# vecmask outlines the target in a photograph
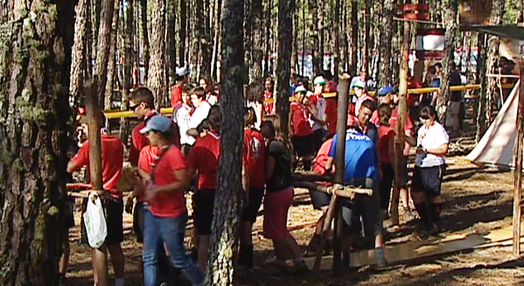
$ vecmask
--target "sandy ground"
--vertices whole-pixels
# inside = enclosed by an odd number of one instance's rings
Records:
[[[264,265],[272,258],[271,242],[262,236],[262,218],[260,214],[254,228],[255,257],[257,266],[253,274],[239,280],[240,285],[399,285],[524,285],[524,259],[516,260],[512,258],[511,247],[495,247],[473,251],[465,251],[461,253],[453,253],[390,266],[384,269],[378,270],[368,267],[353,270],[339,277],[332,277],[330,271],[311,272],[302,276],[271,276],[266,274]],[[513,174],[493,169],[480,169],[462,160],[462,156],[447,159],[449,166],[443,186],[443,194],[445,202],[441,225],[443,237],[449,233],[485,233],[491,230],[511,225],[512,204]],[[294,205],[290,211],[288,225],[299,244],[305,248],[314,230],[314,224],[321,214],[313,209],[306,190],[297,190]],[[71,231],[72,251],[70,269],[68,275],[68,285],[82,286],[92,285],[91,261],[89,248],[78,244],[80,213],[76,212],[77,226]],[[126,285],[142,285],[141,273],[138,269],[141,253],[141,246],[135,242],[135,238],[130,229],[132,221],[132,216],[125,214],[126,233],[125,240],[122,245],[126,256]],[[388,244],[405,242],[409,239],[414,222],[407,222],[401,216],[401,226],[387,229],[393,236]]]

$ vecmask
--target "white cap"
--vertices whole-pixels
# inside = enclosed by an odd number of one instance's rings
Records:
[[[324,77],[320,76],[317,76],[314,80],[314,85],[320,84],[321,85],[325,85],[326,83],[326,79],[325,81]]]
[[[189,73],[186,67],[177,67],[175,72],[176,74],[177,75],[181,77],[188,75]]]
[[[300,85],[295,88],[295,93],[304,92],[304,93],[307,92],[306,88],[304,86]]]
[[[357,80],[354,84],[353,87],[355,88],[366,89],[366,84],[365,82],[361,80]]]

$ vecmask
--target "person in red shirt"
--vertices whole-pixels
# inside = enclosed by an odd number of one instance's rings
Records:
[[[379,114],[380,119],[378,127],[378,133],[379,139],[377,144],[377,148],[380,161],[380,166],[382,171],[382,175],[379,179],[380,199],[380,207],[383,221],[387,215],[390,201],[392,184],[394,179],[394,169],[395,163],[394,144],[395,136],[394,127],[390,125],[389,121],[392,111],[390,106],[386,104],[381,104],[377,110]]]
[[[110,135],[106,129],[102,128],[101,142],[102,174],[103,188],[107,195],[103,199],[103,203],[106,215],[107,233],[105,242],[99,249],[92,249],[92,259],[94,282],[96,286],[99,282],[99,277],[97,267],[101,259],[105,259],[105,254],[107,250],[110,254],[116,278],[116,286],[124,286],[124,255],[120,244],[123,240],[123,203],[122,194],[117,188],[117,183],[122,173],[124,157],[124,146],[120,138]],[[90,142],[86,141],[74,157],[69,162],[67,166],[67,172],[72,173],[85,166],[89,166],[89,154]],[[83,241],[87,241],[87,237],[84,223],[82,221],[82,237]],[[87,121],[81,121],[84,132],[88,133]],[[105,119],[101,111],[100,119],[101,127],[105,123]],[[84,210],[87,203],[87,198],[84,201]]]
[[[220,132],[221,114],[220,107],[216,105],[209,110],[207,121],[211,129],[202,137],[197,138],[195,143],[191,149],[187,160],[189,177],[192,178],[198,173],[197,188],[193,196],[194,204],[194,220],[195,226],[198,236],[198,265],[203,269],[205,269],[210,242],[211,226],[213,218],[213,214],[215,194],[217,186],[217,174],[220,151]],[[248,175],[247,171],[244,167],[242,173],[244,190],[248,188]]]
[[[184,236],[188,217],[185,202],[184,192],[188,190],[190,183],[186,168],[186,162],[180,148],[170,142],[171,120],[161,115],[151,118],[140,132],[146,134],[151,145],[141,151],[140,166],[146,168],[145,164],[150,161],[149,176],[144,176],[145,185],[138,188],[144,192],[144,199],[147,205],[144,211],[144,246],[143,251],[144,273],[144,286],[159,286],[159,261],[158,257],[159,253],[158,249],[164,245],[169,254],[170,260],[174,267],[181,270],[193,285],[203,285],[203,272],[191,259],[186,253],[184,245]]]
[[[263,136],[255,127],[256,119],[255,110],[252,108],[247,108],[244,132],[244,146],[246,146],[245,154],[246,158],[249,175],[249,196],[247,205],[242,209],[242,220],[240,240],[240,248],[238,265],[250,269],[253,267],[253,253],[252,226],[256,221],[259,209],[264,195],[265,185],[265,173],[266,149]]]
[[[268,77],[265,81],[265,87],[264,100],[272,100],[274,97],[274,81],[272,78]],[[264,103],[264,111],[266,115],[271,114],[273,114],[274,110],[275,103],[273,102]]]
[[[185,84],[188,83],[189,79],[189,71],[184,67],[177,67],[175,73],[175,80],[176,82],[171,91],[171,107],[174,108],[178,106],[178,105],[182,103],[182,95],[184,88]]]
[[[315,139],[313,130],[308,120],[309,115],[307,110],[303,103],[305,98],[306,91],[305,88],[296,91],[295,96],[295,101],[291,102],[290,107],[290,120],[291,128],[289,129],[292,143],[297,156],[303,160],[304,170],[309,171],[311,168],[311,161],[314,157],[315,150],[314,149],[314,141]]]
[[[412,122],[416,122],[417,121],[419,117],[421,97],[421,94],[412,94],[408,93],[407,96],[407,103],[409,112],[409,116]],[[408,89],[417,89],[422,88],[422,84],[415,79],[414,77],[410,77],[408,81]]]
[[[356,97],[357,95],[357,100],[355,104],[355,116],[358,116],[360,108],[363,102],[367,100],[370,100],[374,102],[374,98],[371,96],[367,94],[366,87],[366,83],[360,80],[357,80],[355,84],[353,86]]]

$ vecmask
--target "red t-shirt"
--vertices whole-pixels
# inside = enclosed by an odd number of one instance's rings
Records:
[[[395,136],[395,133],[392,127],[388,126],[380,126],[376,129],[378,130],[379,139],[377,143],[377,147],[379,156],[381,162],[389,164],[390,163],[389,150],[389,140],[393,140]]]
[[[273,112],[274,107],[274,103],[264,103],[263,106],[265,114],[272,114]],[[264,95],[264,100],[274,99],[273,98],[273,93],[269,92],[266,92]]]
[[[326,114],[327,118],[328,136],[333,136],[335,133],[336,135],[337,116],[338,102],[336,98],[326,98]]]
[[[190,150],[187,161],[189,168],[198,171],[198,189],[216,189],[217,185],[217,181],[216,174],[217,176],[218,163],[220,152],[220,136],[211,131],[203,137],[197,138],[195,143]]]
[[[306,108],[303,105],[293,101],[290,106],[292,113],[292,121],[293,125],[294,135],[299,136],[306,136],[314,133],[308,121],[308,117]]]
[[[117,183],[122,173],[122,170],[124,158],[124,146],[120,138],[106,134],[101,136],[101,146],[102,168],[102,178],[104,190],[110,192],[112,197],[122,197],[122,193],[118,190],[116,188]],[[89,141],[86,141],[82,146],[75,156],[71,159],[78,167],[89,166]]]
[[[172,145],[169,149],[167,149],[160,159],[156,163],[156,165],[152,173],[154,180],[154,185],[158,187],[168,185],[179,181],[174,172],[178,170],[186,169],[186,162],[182,153],[177,146]],[[148,202],[151,211],[155,216],[162,217],[172,217],[182,215],[186,213],[186,208],[184,192],[180,191],[175,191],[168,193],[160,193],[154,201]],[[160,149],[156,148],[157,152]]]
[[[318,174],[324,175],[325,173],[325,168],[329,155],[329,151],[330,151],[333,139],[327,139],[321,146],[317,153],[317,155],[314,161],[313,168],[313,172],[320,173]],[[321,185],[329,186],[333,184],[329,182],[315,182]]]
[[[174,108],[180,104],[182,103],[182,88],[176,85],[174,86],[173,87],[171,93],[171,107]]]
[[[138,167],[149,174],[150,174],[151,170],[151,163],[153,162],[153,158],[157,155],[158,155],[158,147],[147,145],[140,151],[140,154],[138,163]],[[143,198],[143,195],[137,198],[138,202],[143,202],[144,196]]]
[[[245,129],[244,134],[244,142],[246,149],[247,154],[245,155],[249,172],[249,178],[250,186],[257,187],[264,187],[265,183],[265,171],[266,149],[263,137],[261,133],[255,130],[251,129]]]

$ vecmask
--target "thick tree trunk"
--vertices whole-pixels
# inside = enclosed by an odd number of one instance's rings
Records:
[[[320,65],[321,67],[320,59],[318,54],[319,42],[319,35],[318,26],[319,28],[318,9],[317,0],[309,0],[309,8],[311,15],[311,21],[310,25],[311,39],[312,46],[311,47],[311,52],[313,71],[313,75],[316,75],[320,73]],[[287,126],[286,124],[282,126]]]
[[[96,62],[94,66],[93,66],[92,62],[95,61],[95,63],[97,58],[98,48],[98,41],[100,25],[101,13],[101,0],[90,0],[90,18],[88,21],[90,24],[90,44],[91,42],[90,49],[90,55],[88,58],[89,66],[91,69],[91,74],[89,78],[93,77],[96,73]]]
[[[262,0],[251,0],[251,11],[253,23],[252,31],[253,35],[253,44],[251,58],[251,78],[255,80],[261,78],[262,78],[262,69],[263,49],[262,51],[263,43],[263,4]]]
[[[107,81],[107,73],[110,50],[111,30],[112,23],[114,11],[114,0],[108,0],[106,1],[102,1],[102,4],[100,16],[100,23],[97,44],[97,52],[95,68],[96,69],[95,74],[98,78],[98,92],[99,106],[104,107],[104,99],[105,89]]]
[[[141,18],[142,28],[141,32],[142,44],[142,55],[141,59],[143,63],[145,72],[144,77],[146,79],[148,79],[150,58],[150,52],[149,35],[148,23],[147,6],[148,0],[140,0]]]
[[[392,39],[394,35],[393,24],[394,8],[394,0],[385,0],[379,28],[381,30],[380,45],[380,65],[379,82],[379,86],[383,86],[389,83],[392,83],[392,69],[391,65],[392,53]]]
[[[0,162],[0,218],[0,263],[1,267],[0,284],[4,286],[25,285],[54,285],[54,279],[57,272],[64,229],[62,203],[66,195],[65,180],[66,176],[67,126],[71,114],[71,110],[68,103],[69,75],[71,64],[71,50],[74,34],[74,9],[75,1],[58,1],[58,5],[45,1],[27,0],[22,2],[16,1],[3,1],[0,5],[0,90]]]
[[[121,110],[127,110],[127,98],[128,98],[131,86],[131,74],[134,63],[135,56],[134,56],[135,38],[135,28],[134,21],[135,17],[134,0],[127,0],[127,8],[125,21],[125,29],[119,29],[122,31],[123,45],[124,43],[123,52],[124,63],[123,70],[123,78],[121,82],[122,87],[121,94],[122,95]],[[129,122],[124,118],[120,118],[120,136],[124,142],[127,142],[129,131]]]
[[[180,7],[180,26],[178,42],[179,44],[178,58],[179,56],[178,64],[181,66],[185,66],[186,64],[185,58],[186,48],[187,23],[187,5],[186,0],[181,0],[179,1]]]
[[[150,70],[149,71],[147,86],[152,89],[155,95],[156,106],[158,109],[164,104],[165,98],[165,54],[165,41],[164,37],[165,25],[165,0],[152,0],[151,4],[152,18],[152,27],[151,42],[156,44],[151,46],[151,56],[149,66]]]
[[[458,0],[448,0],[445,4],[444,21],[446,30],[445,35],[445,44],[444,51],[443,68],[438,100],[437,101],[437,111],[441,123],[444,124],[446,116],[450,87],[449,83],[451,71],[452,70],[451,65],[454,61],[454,54],[458,28],[457,18],[458,6]]]
[[[358,47],[359,43],[358,38],[358,1],[356,0],[352,0],[351,5],[351,66],[355,69],[357,69],[358,61]]]
[[[87,0],[79,0],[75,9],[76,13],[75,25],[74,42],[72,49],[72,58],[69,93],[70,92],[69,106],[75,108],[82,102],[80,92],[80,87],[82,83],[85,64],[85,60],[86,34],[87,7],[88,5]]]
[[[286,136],[287,139],[289,131],[287,127],[288,125],[290,107],[289,96],[290,68],[292,37],[292,18],[295,4],[295,0],[279,1],[278,22],[278,46],[277,65],[276,78],[277,96],[276,103],[277,113],[280,117],[281,125],[283,129],[285,138]]]
[[[211,243],[204,284],[210,286],[218,286],[235,285],[235,263],[238,251],[238,231],[240,223],[241,197],[242,187],[241,183],[242,155],[243,145],[237,143],[243,141],[243,114],[244,102],[243,97],[244,59],[243,44],[243,25],[244,11],[243,0],[224,0],[222,19],[222,41],[223,47],[222,52],[223,74],[223,94],[221,106],[222,117],[221,129],[228,132],[221,132],[219,166],[217,176],[218,183],[212,227]]]
[[[200,69],[199,64],[200,66],[200,57],[199,57],[201,49],[201,41],[203,34],[203,13],[202,4],[203,6],[202,0],[196,0],[193,9],[195,9],[194,14],[195,14],[192,20],[193,24],[192,32],[193,31],[191,47],[191,75],[192,80],[196,82],[199,77]]]
[[[105,109],[112,109],[112,97],[114,88],[114,84],[116,75],[117,41],[117,36],[119,23],[118,19],[119,9],[120,0],[114,0],[114,10],[112,23],[112,27],[110,41],[109,54],[108,59],[107,80],[105,88],[104,103]]]

